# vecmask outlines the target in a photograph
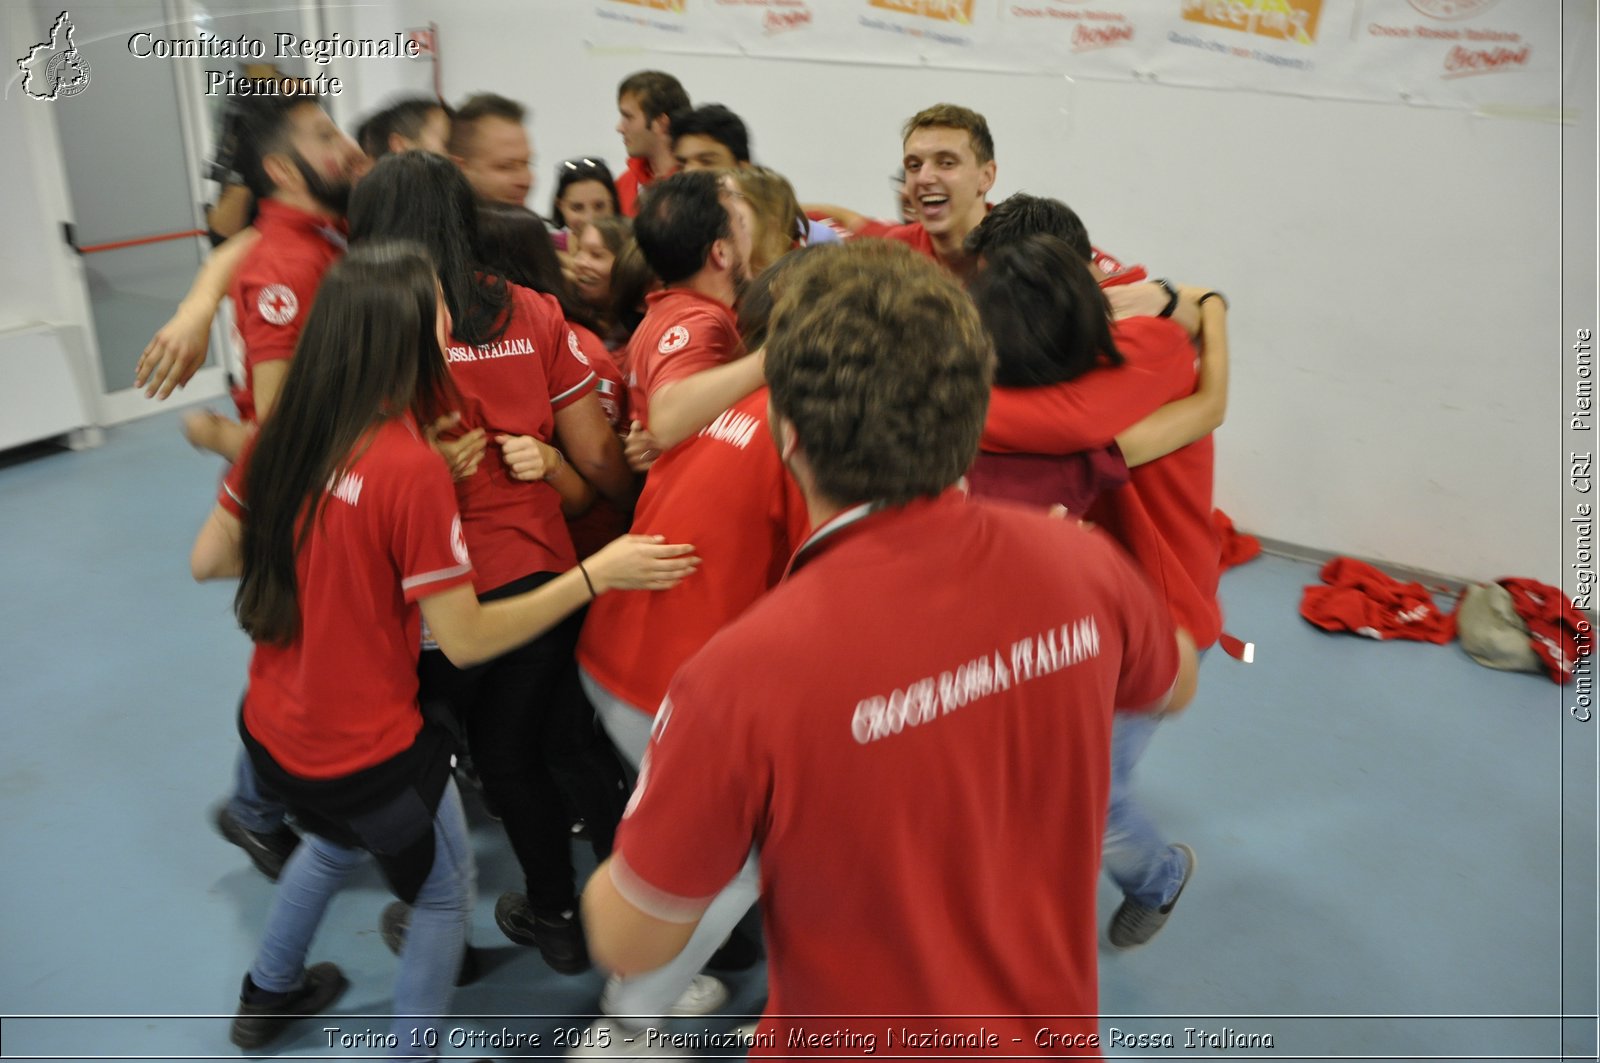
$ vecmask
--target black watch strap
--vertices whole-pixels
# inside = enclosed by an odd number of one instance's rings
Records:
[[[1165,290],[1169,299],[1157,316],[1163,318],[1170,318],[1175,311],[1179,298],[1178,290],[1168,278],[1158,278],[1154,281]]]

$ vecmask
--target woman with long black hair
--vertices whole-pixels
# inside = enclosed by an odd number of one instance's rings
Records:
[[[592,311],[578,299],[563,274],[544,221],[524,206],[480,201],[477,209],[478,231],[477,247],[483,267],[513,283],[556,298],[581,352],[597,375],[596,394],[609,425],[621,437],[627,434],[629,419],[625,378],[597,331],[602,327]],[[602,500],[596,503],[593,490],[581,477],[560,475],[565,464],[558,450],[532,437],[502,435],[496,440],[514,476],[523,480],[549,480],[561,494],[577,556],[584,558],[629,528],[630,512]]]
[[[576,473],[613,501],[631,508],[634,480],[595,394],[596,375],[575,340],[556,298],[533,292],[484,269],[476,256],[477,211],[470,187],[455,165],[424,153],[407,153],[383,159],[359,185],[350,208],[351,242],[398,238],[418,241],[432,254],[453,321],[446,350],[452,382],[461,395],[462,428],[483,428],[491,437],[529,436],[556,447],[562,467],[538,483],[517,480],[497,447],[490,448],[478,473],[456,484],[465,541],[475,560],[474,589],[484,602],[542,585],[578,564],[554,478]],[[626,799],[621,762],[595,721],[563,714],[558,691],[577,684],[573,652],[582,619],[574,616],[533,642],[475,668],[461,669],[425,646],[420,667],[424,704],[444,703],[462,724],[486,796],[498,812],[525,878],[525,891],[505,892],[496,906],[496,922],[509,939],[538,948],[549,967],[571,975],[589,967],[577,907],[568,810],[586,822],[597,856],[607,854]]]
[[[348,984],[331,962],[305,968],[306,953],[327,905],[364,852],[373,853],[393,893],[414,907],[395,987],[394,1054],[430,1056],[463,954],[474,889],[474,866],[458,792],[450,774],[451,742],[419,712],[417,662],[423,620],[442,651],[462,667],[493,658],[546,631],[607,589],[672,586],[695,567],[689,549],[629,536],[530,593],[481,606],[470,588],[473,571],[448,470],[419,428],[456,404],[441,349],[449,327],[430,259],[419,247],[388,243],[361,247],[328,270],[309,315],[275,413],[231,472],[190,556],[195,579],[241,577],[234,611],[256,645],[240,719],[240,734],[263,782],[291,808],[303,829],[302,843],[283,871],[256,958],[245,978],[230,1038],[248,1050],[266,1045],[295,1017],[321,1012]]]

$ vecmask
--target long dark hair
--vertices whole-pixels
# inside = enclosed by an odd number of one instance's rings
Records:
[[[984,267],[968,288],[996,348],[995,384],[1010,387],[1034,387],[1070,381],[1098,365],[1117,366],[1125,361],[1113,342],[1108,302],[1083,261],[1067,243],[1053,236],[1031,235],[987,252]]]
[[[565,319],[598,333],[604,328],[595,315],[573,292],[564,275],[548,230],[543,220],[525,206],[485,201],[477,204],[478,260],[484,267],[512,283],[557,298]]]
[[[324,505],[328,488],[357,459],[371,430],[409,410],[425,425],[452,407],[454,394],[436,334],[437,290],[433,265],[424,249],[412,243],[371,241],[331,267],[321,281],[271,417],[263,425],[244,481],[243,574],[233,605],[241,626],[256,642],[282,645],[294,641],[301,629],[295,561]]]
[[[486,345],[499,339],[509,327],[510,294],[504,279],[484,272],[476,259],[477,213],[472,189],[456,165],[443,158],[424,151],[409,151],[385,157],[359,182],[350,202],[349,218],[352,243],[379,238],[409,240],[421,244],[433,258],[452,319],[454,338],[469,345]]]

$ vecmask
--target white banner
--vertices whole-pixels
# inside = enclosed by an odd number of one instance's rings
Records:
[[[1574,55],[1582,41],[1561,39],[1561,4],[1550,0],[589,0],[596,17],[593,45],[690,53],[1032,73],[1470,109],[1560,113],[1562,51]]]
[[[1561,105],[1563,47],[1571,59],[1580,43],[1576,35],[1562,42],[1561,4],[1547,0],[1364,0],[1353,27],[1344,79],[1351,86],[1388,89],[1387,97],[1424,105],[1488,109],[1510,107],[1557,111]]]
[[[587,43],[594,50],[621,48],[697,54],[736,55],[740,53],[737,37],[738,26],[705,0],[588,0],[594,17]]]

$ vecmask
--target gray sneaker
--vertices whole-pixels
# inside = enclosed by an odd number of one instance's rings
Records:
[[[1185,844],[1175,842],[1172,847],[1182,852],[1186,859],[1187,865],[1179,890],[1167,903],[1157,908],[1145,906],[1126,897],[1113,916],[1108,927],[1107,937],[1112,946],[1119,949],[1128,949],[1143,945],[1153,938],[1165,924],[1194,871],[1197,863],[1193,850]]]

